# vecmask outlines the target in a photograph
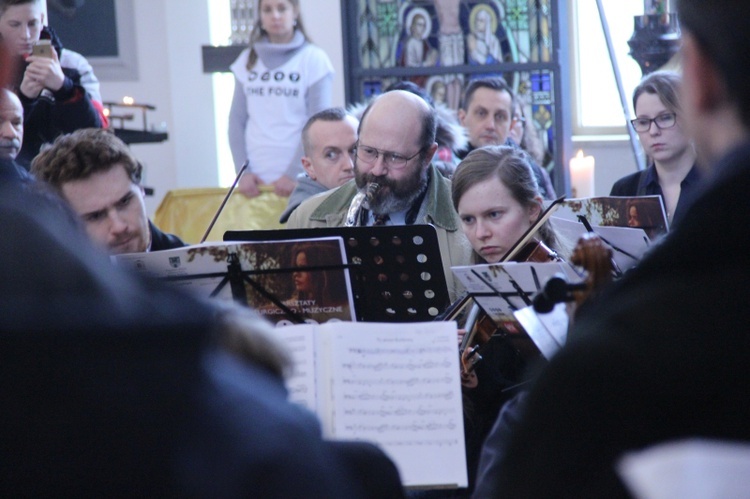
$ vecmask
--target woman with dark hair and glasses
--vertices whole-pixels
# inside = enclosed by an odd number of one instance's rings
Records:
[[[694,148],[682,127],[681,118],[681,110],[678,94],[681,78],[679,74],[669,71],[657,71],[644,77],[634,91],[633,102],[636,118],[630,122],[637,133],[651,164],[646,170],[626,176],[616,182],[611,191],[611,196],[631,196],[660,195],[663,200],[670,224],[677,221],[685,210],[700,179],[700,173],[695,165],[696,157]]]

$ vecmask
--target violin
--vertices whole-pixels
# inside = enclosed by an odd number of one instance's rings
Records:
[[[482,359],[481,354],[482,347],[489,342],[493,335],[500,334],[506,337],[523,358],[532,358],[538,354],[538,350],[526,335],[516,334],[510,334],[497,326],[491,317],[482,311],[478,305],[473,305],[465,323],[466,332],[461,345],[462,379],[469,380],[475,365]],[[550,262],[563,262],[562,258],[553,250],[542,241],[530,240],[520,247],[511,260],[502,260],[506,261],[543,263]]]
[[[615,269],[613,263],[613,256],[612,249],[598,236],[592,232],[581,235],[570,257],[571,263],[584,269],[587,273],[583,286],[571,291],[573,300],[578,308],[585,302],[594,298],[612,282]]]
[[[553,278],[545,286],[545,291],[535,296],[535,308],[538,312],[537,297],[546,298],[549,303],[548,312],[560,301],[575,301],[575,308],[571,310],[571,320],[574,311],[581,305],[595,296],[611,282],[614,271],[612,255],[612,251],[599,237],[591,232],[581,237],[571,255],[569,263],[586,270],[586,277],[583,284],[570,284],[562,278]],[[463,339],[461,347],[464,376],[473,371],[475,364],[481,360],[481,349],[496,333],[504,336],[526,360],[539,355],[539,351],[528,336],[524,334],[514,334],[500,327],[474,303],[465,327],[467,331]],[[548,218],[555,204],[563,199],[561,198],[550,206],[500,261],[533,262],[565,262],[560,256],[543,242],[532,239],[537,231]],[[547,288],[556,286],[559,291],[552,300],[545,296]]]
[[[495,323],[475,302],[469,311],[465,324],[465,333],[460,347],[462,367],[462,379],[466,384],[468,376],[472,374],[474,367],[481,359],[481,348],[488,343],[493,336],[497,334],[504,335],[524,358],[531,357],[538,355],[538,350],[526,335],[516,334],[509,334]],[[564,200],[564,196],[555,200],[541,213],[537,219],[511,247],[507,253],[500,259],[499,263],[514,261],[519,262],[544,262],[563,261],[558,254],[541,241],[535,239],[537,232],[547,221]],[[455,320],[473,300],[467,295],[449,307],[437,320]]]
[[[564,260],[553,250],[542,241],[531,241],[523,246],[512,260],[507,261],[520,262],[534,262],[538,263],[553,262],[563,262]]]

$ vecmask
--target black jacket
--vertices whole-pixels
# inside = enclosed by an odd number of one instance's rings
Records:
[[[656,169],[653,163],[645,170],[630,174],[616,181],[611,190],[610,196],[635,196],[658,195],[663,196]],[[685,212],[695,196],[696,191],[699,189],[701,177],[698,167],[694,165],[686,177],[681,183],[681,191],[675,211],[671,218],[673,224],[678,222],[683,217]]]
[[[19,165],[27,169],[44,144],[52,142],[59,135],[69,133],[82,128],[101,128],[103,124],[99,112],[94,106],[90,97],[80,82],[80,75],[77,69],[62,67],[65,78],[62,88],[53,94],[51,99],[43,94],[35,98],[29,98],[17,91],[24,109],[24,138],[21,150],[16,159]],[[58,55],[62,56],[63,47],[59,40],[51,29],[45,27],[44,36],[50,37]],[[18,81],[19,87],[23,74]],[[25,72],[25,64],[21,66]]]
[[[149,219],[149,227],[151,234],[151,242],[150,251],[160,251],[178,248],[186,246],[186,245],[178,236],[163,232],[159,229]]]
[[[750,280],[750,262],[744,257],[750,206],[746,199],[750,176],[750,143],[730,153],[715,169],[715,174],[689,208],[680,224],[638,265],[609,290],[598,303],[579,318],[570,333],[568,345],[555,356],[530,393],[523,421],[513,436],[497,482],[497,491],[506,497],[625,497],[626,491],[616,475],[615,463],[624,453],[673,440],[698,437],[735,441],[750,441],[750,362],[748,287]]]

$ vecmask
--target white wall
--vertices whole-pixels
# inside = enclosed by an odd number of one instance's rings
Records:
[[[209,42],[208,2],[223,2],[229,9],[229,0],[117,0],[134,2],[139,80],[134,82],[102,82],[102,94],[105,101],[119,101],[125,95],[133,96],[137,102],[152,104],[158,108],[149,113],[149,122],[156,125],[165,122],[170,138],[165,143],[133,145],[133,151],[146,167],[145,184],[155,188],[155,195],[146,201],[149,213],[153,213],[166,192],[176,188],[218,186],[218,174],[211,76],[202,73],[201,46]],[[344,78],[340,0],[302,0],[302,14],[311,39],[328,53],[336,71],[333,100],[334,105],[344,105]],[[607,194],[615,179],[636,170],[628,142],[610,142],[588,141],[574,144],[596,157],[596,194]]]
[[[102,96],[105,101],[120,101],[125,94],[134,97],[137,102],[155,105],[157,109],[148,113],[149,123],[158,125],[165,122],[169,136],[169,141],[155,144],[133,144],[132,151],[146,165],[145,185],[155,188],[155,195],[147,201],[148,212],[152,213],[166,192],[177,187],[214,186],[218,181],[211,83],[210,75],[202,74],[201,47],[209,40],[207,0],[131,0],[134,4],[139,80],[132,82],[101,82]]]
[[[345,106],[343,54],[343,39],[341,17],[341,6],[339,0],[301,0],[301,8],[306,30],[312,41],[326,51],[334,66],[335,74],[333,89],[333,106]]]

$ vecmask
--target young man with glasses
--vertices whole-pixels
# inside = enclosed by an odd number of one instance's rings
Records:
[[[631,120],[631,124],[637,133],[651,164],[646,170],[628,175],[617,181],[613,186],[610,195],[615,196],[633,196],[660,195],[663,199],[670,224],[681,218],[689,203],[700,180],[699,169],[695,166],[696,156],[694,148],[681,125],[681,108],[678,96],[680,77],[677,73],[666,71],[658,71],[645,76],[634,91],[633,102],[636,118]]]
[[[430,224],[435,226],[441,239],[447,239],[447,257],[453,266],[469,264],[471,249],[460,228],[460,222],[451,202],[450,181],[444,178],[431,163],[437,147],[435,140],[436,128],[435,110],[419,97],[403,90],[395,90],[381,95],[372,102],[365,111],[359,126],[354,166],[355,179],[336,189],[306,200],[289,217],[288,228],[317,227],[333,227],[346,225],[348,215],[352,215],[354,225],[390,224],[395,225]],[[373,183],[379,186],[369,201],[360,203],[362,196],[355,196],[360,192],[364,193]]]

